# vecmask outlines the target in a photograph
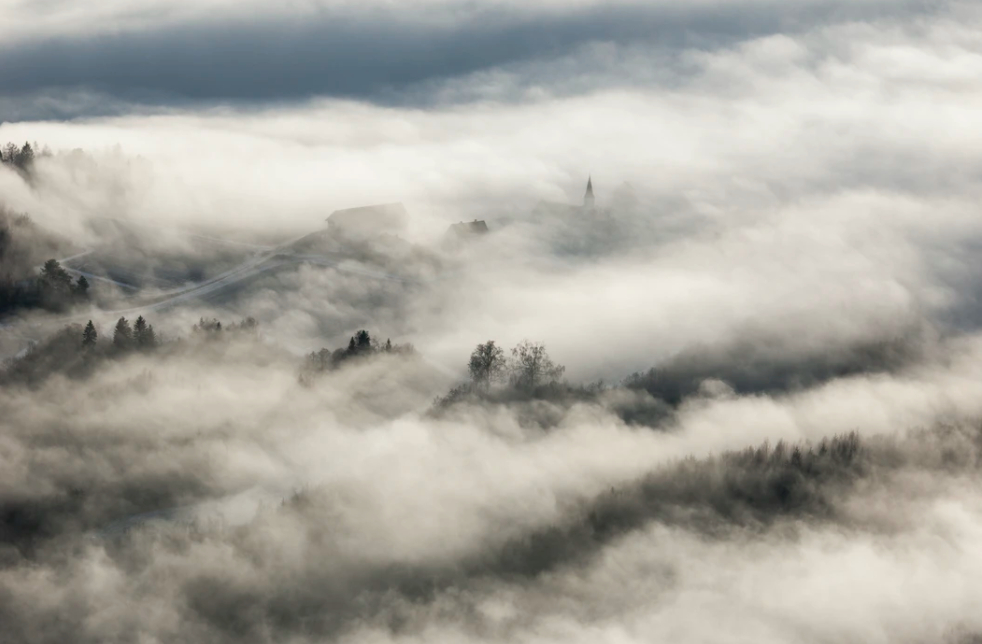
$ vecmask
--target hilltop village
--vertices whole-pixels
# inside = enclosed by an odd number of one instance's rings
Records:
[[[567,225],[574,221],[612,223],[612,211],[597,205],[592,179],[589,176],[581,203],[575,204],[541,200],[529,211],[526,219],[502,216],[492,220],[478,219],[451,224],[444,233],[441,244],[444,249],[452,249],[505,227],[528,222],[543,224],[561,223]],[[408,228],[409,214],[403,203],[395,202],[335,210],[327,219],[328,230],[334,237],[351,241],[365,241],[383,236],[402,236]],[[635,200],[631,186],[625,183],[616,191],[615,198],[619,211],[632,208]]]

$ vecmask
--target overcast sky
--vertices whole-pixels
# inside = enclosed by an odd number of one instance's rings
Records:
[[[316,96],[351,98],[393,104],[419,104],[479,97],[515,100],[531,90],[577,92],[603,85],[626,86],[673,84],[694,71],[679,55],[692,50],[710,52],[778,33],[793,37],[821,31],[825,26],[875,24],[896,32],[921,29],[940,16],[956,21],[977,15],[968,3],[903,0],[796,0],[789,2],[754,0],[618,2],[533,0],[529,2],[441,0],[398,2],[329,0],[279,3],[204,1],[101,2],[82,10],[77,2],[3,0],[0,11],[6,34],[0,47],[1,120],[24,120],[120,113],[128,103],[148,108],[210,104],[264,104],[294,101]],[[451,82],[503,71],[521,74],[521,82],[502,85],[488,79],[462,94],[435,91]],[[560,61],[576,54],[590,59],[586,65],[562,65]],[[645,62],[624,60],[622,53],[643,50]],[[590,47],[603,47],[604,55],[590,55]]]

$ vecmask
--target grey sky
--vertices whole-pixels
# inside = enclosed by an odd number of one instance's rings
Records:
[[[333,3],[303,12],[291,5],[275,13],[245,4],[241,9],[219,4],[196,13],[172,15],[150,3],[139,12],[130,5],[85,14],[57,12],[65,3],[26,3],[0,9],[23,29],[0,47],[0,87],[7,100],[0,104],[0,119],[10,121],[116,113],[129,109],[120,105],[179,106],[233,102],[237,104],[291,101],[317,96],[353,98],[391,104],[423,104],[434,100],[432,85],[499,68],[555,60],[593,43],[605,43],[616,48],[638,45],[661,52],[657,65],[670,64],[672,54],[683,50],[712,50],[769,34],[812,30],[823,24],[899,18],[911,13],[945,11],[955,5],[937,3],[818,0],[792,3],[749,2],[613,4],[575,3],[564,9],[540,1],[520,8],[508,3],[433,3],[362,7]],[[559,67],[529,80],[546,88],[574,81],[579,70]],[[650,82],[653,76],[633,77],[614,69],[606,70],[605,84]]]

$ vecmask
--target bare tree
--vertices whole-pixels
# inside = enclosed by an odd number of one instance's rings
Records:
[[[479,387],[488,388],[492,382],[498,381],[503,377],[507,365],[504,350],[497,346],[492,339],[485,343],[477,345],[476,349],[471,354],[468,366],[472,382]]]
[[[524,340],[511,350],[512,358],[510,366],[512,384],[519,388],[532,390],[541,385],[553,382],[559,379],[565,371],[565,367],[561,365],[556,365],[547,354],[544,344],[531,342]]]

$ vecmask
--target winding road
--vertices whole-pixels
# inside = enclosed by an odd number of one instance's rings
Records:
[[[273,246],[265,246],[193,234],[181,230],[108,218],[99,218],[121,223],[176,232],[191,238],[248,247],[256,253],[245,261],[207,280],[164,291],[155,292],[149,300],[136,306],[112,310],[93,310],[87,313],[48,319],[32,327],[30,337],[23,336],[23,340],[29,345],[62,326],[73,323],[81,323],[91,319],[100,323],[108,323],[121,316],[139,315],[164,309],[181,303],[213,294],[237,283],[267,271],[293,264],[309,263],[332,268],[338,271],[376,280],[391,281],[407,284],[425,284],[426,280],[413,279],[387,272],[370,270],[356,265],[351,260],[322,254],[298,253],[290,248],[305,238],[318,233],[305,233]],[[89,249],[58,260],[69,274],[83,276],[87,279],[109,283],[123,290],[139,292],[141,287],[67,266],[67,262],[87,256],[95,251]]]

